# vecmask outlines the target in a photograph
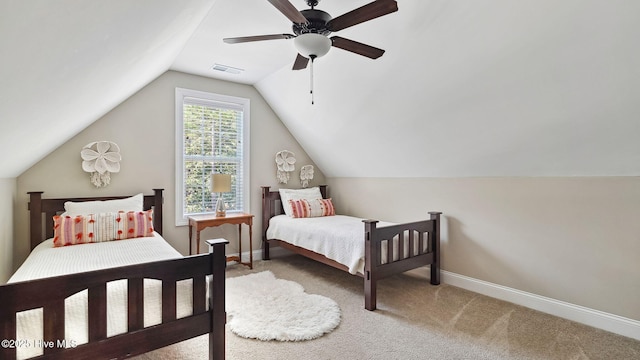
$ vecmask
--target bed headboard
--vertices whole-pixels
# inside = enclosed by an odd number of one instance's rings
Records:
[[[280,194],[278,190],[272,191],[270,190],[270,186],[262,186],[262,221],[263,235],[267,236],[266,235],[266,229],[269,223],[269,219],[274,216],[279,214],[283,214],[284,212],[280,198]],[[327,185],[319,185],[320,192],[323,198],[327,198]]]
[[[64,211],[64,203],[68,201],[79,202],[85,201],[106,200],[123,199],[131,196],[86,197],[78,198],[58,198],[42,199],[43,191],[37,192],[28,192],[30,199],[28,205],[28,209],[30,212],[30,244],[32,250],[43,241],[53,237],[54,233],[52,220],[53,216]],[[153,221],[154,230],[162,235],[163,199],[163,189],[154,189],[154,195],[144,195],[143,208],[145,210],[153,209],[154,212]]]

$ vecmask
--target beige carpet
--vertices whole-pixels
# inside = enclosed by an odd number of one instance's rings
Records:
[[[307,293],[324,295],[336,301],[343,312],[342,322],[333,332],[315,340],[300,342],[266,342],[241,338],[227,330],[227,359],[385,359],[457,359],[608,359],[640,359],[640,341],[620,336],[447,285],[431,286],[427,281],[428,268],[420,269],[380,281],[378,291],[378,310],[371,312],[364,310],[362,279],[295,255],[276,257],[272,260],[255,262],[253,271],[241,265],[229,265],[226,276],[231,277],[267,270],[271,271],[279,278],[296,281],[302,285]],[[137,360],[154,359],[205,359],[208,344],[205,337],[199,337],[140,356]]]

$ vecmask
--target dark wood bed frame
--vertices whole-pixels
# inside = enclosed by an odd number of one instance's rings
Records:
[[[440,218],[441,212],[429,212],[431,219],[417,222],[399,224],[377,228],[378,220],[363,220],[364,225],[363,240],[365,244],[365,261],[364,274],[358,273],[357,275],[364,278],[365,309],[370,310],[376,310],[377,281],[384,278],[426,265],[430,265],[430,284],[439,286],[440,280]],[[268,239],[266,234],[270,218],[283,212],[279,191],[270,191],[270,186],[262,186],[262,217],[263,231],[262,240],[263,260],[270,260],[269,248],[271,244],[275,244],[294,252],[344,271],[349,271],[346,266],[313,251],[299,247],[278,239]],[[387,251],[387,259],[393,259],[393,242],[387,240],[395,237],[408,238],[408,256],[404,256],[404,241],[399,241],[398,255],[397,260],[382,263],[382,250],[384,245]],[[319,185],[323,198],[327,198],[327,185]],[[429,242],[427,248],[423,252],[425,240]],[[418,242],[418,251],[415,251],[414,243]]]
[[[209,254],[196,255],[177,259],[153,262],[14,283],[0,286],[0,339],[9,341],[0,348],[0,359],[16,359],[16,346],[23,344],[16,341],[16,314],[21,311],[43,308],[43,340],[54,346],[44,348],[44,355],[32,359],[121,359],[140,354],[204,334],[209,334],[209,359],[225,359],[225,269],[226,265],[225,250],[227,239],[207,240],[210,247]],[[82,201],[119,199],[127,196],[114,197],[42,199],[42,192],[30,192],[31,248],[53,236],[52,215],[64,210],[64,201]],[[59,345],[74,339],[65,339],[65,316],[64,299],[83,290],[88,290],[88,343],[68,348]],[[107,301],[106,284],[110,281],[128,279],[128,333],[107,337]],[[162,324],[144,328],[144,299],[143,282],[144,278],[162,280]],[[193,315],[176,320],[176,281],[193,279]],[[162,234],[162,210],[163,200],[162,189],[154,189],[154,195],[144,196],[144,209],[154,208],[154,230]],[[209,311],[206,310],[206,275],[212,275],[209,290]]]

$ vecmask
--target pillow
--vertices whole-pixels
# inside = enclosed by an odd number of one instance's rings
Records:
[[[335,211],[331,199],[313,199],[309,200],[305,199],[301,199],[299,200],[289,200],[289,203],[292,209],[292,217],[297,218],[319,217],[324,216],[330,216],[335,215]]]
[[[131,238],[152,236],[154,231],[153,226],[153,210],[142,211],[116,212],[71,216],[54,216],[54,247],[97,242],[101,242],[126,239]]]
[[[332,203],[332,199],[330,198],[328,199],[318,199],[318,203],[319,202],[322,209],[322,215],[320,216],[334,216],[335,214],[335,209]]]
[[[281,201],[284,210],[286,215],[292,217],[292,210],[290,205],[289,200],[296,200],[305,199],[309,200],[318,199],[322,199],[319,187],[311,187],[313,188],[299,189],[279,189]]]
[[[115,213],[121,211],[127,212],[132,211],[143,211],[143,194],[141,193],[130,197],[121,199],[97,201],[75,202],[64,202],[65,212],[61,215],[66,216],[71,216],[106,213]]]
[[[314,217],[319,216],[320,210],[319,203],[311,201],[318,206],[312,207],[310,201],[311,200],[301,199],[299,200],[289,200],[288,203],[292,210],[291,216],[294,218],[303,218]]]

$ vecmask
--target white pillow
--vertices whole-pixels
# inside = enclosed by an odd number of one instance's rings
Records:
[[[318,199],[322,199],[322,196],[319,187],[311,187],[313,188],[299,189],[279,189],[281,201],[286,215],[293,218],[293,211],[290,204],[289,205],[289,200],[297,200],[304,199],[309,200]]]
[[[98,201],[74,202],[64,202],[65,212],[61,215],[70,216],[104,213],[110,213],[122,211],[126,212],[133,211],[140,212],[138,211],[143,211],[143,194],[141,193],[131,197],[122,199]]]

